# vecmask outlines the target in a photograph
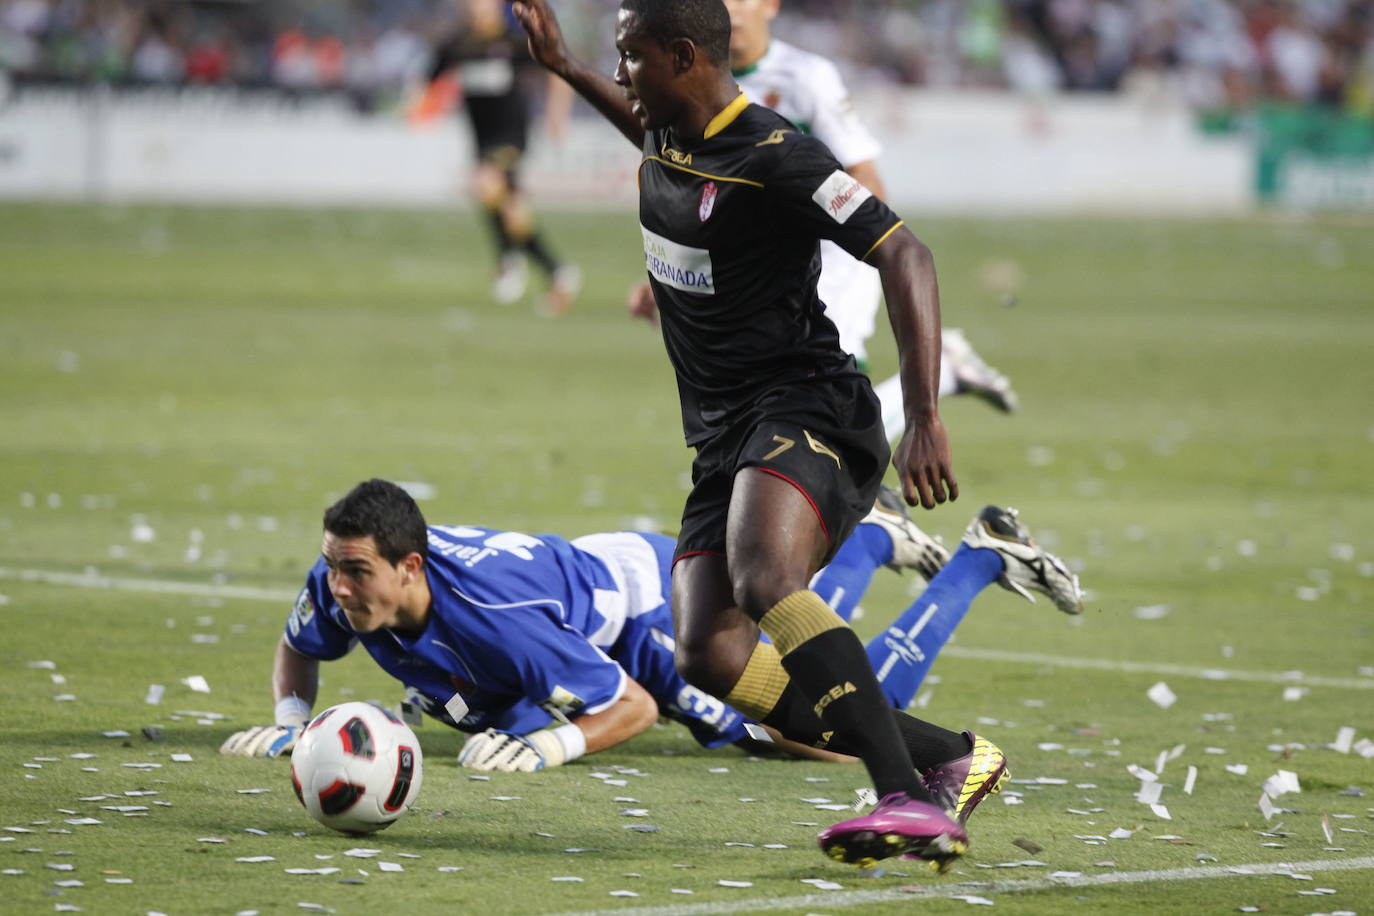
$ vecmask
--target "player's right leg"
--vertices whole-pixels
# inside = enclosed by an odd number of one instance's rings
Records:
[[[940,394],[945,395],[943,372],[946,366],[952,371],[954,385],[953,394],[970,394],[978,397],[1000,410],[1010,413],[1016,411],[1019,401],[1007,377],[986,363],[972,347],[961,330],[957,328],[945,328],[942,332],[942,384]]]
[[[512,304],[524,295],[529,280],[525,256],[520,250],[520,245],[511,231],[512,186],[504,169],[491,158],[484,156],[478,163],[473,175],[473,190],[489,226],[497,251],[497,273],[492,285],[491,296],[500,304]]]
[[[1002,411],[1014,412],[1020,402],[1007,377],[987,364],[973,349],[960,328],[947,328],[942,331],[941,373],[938,392],[939,397],[967,394],[979,397]],[[900,378],[895,375],[873,385],[880,400],[885,431],[890,442],[902,436],[905,424]]]

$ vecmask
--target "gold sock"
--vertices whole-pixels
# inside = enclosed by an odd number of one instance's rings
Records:
[[[761,722],[775,707],[789,681],[789,677],[781,665],[779,653],[771,644],[761,642],[756,645],[751,657],[737,683],[724,698],[726,703],[753,719]]]
[[[784,597],[765,614],[760,621],[760,628],[770,637],[781,656],[788,655],[799,646],[812,638],[830,630],[847,626],[844,620],[816,593],[810,590],[801,590]]]

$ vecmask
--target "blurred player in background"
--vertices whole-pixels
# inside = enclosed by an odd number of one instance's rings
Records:
[[[778,12],[781,0],[724,0],[731,19],[730,58],[732,75],[751,101],[777,111],[804,132],[822,140],[849,173],[877,197],[885,199],[885,188],[875,165],[882,147],[857,115],[837,67],[824,57],[805,51],[770,36],[771,24]],[[861,369],[869,371],[866,343],[873,334],[882,293],[878,270],[854,258],[830,240],[821,240],[822,269],[817,291],[839,333],[841,349],[854,355]],[[958,328],[943,329],[939,396],[973,394],[1007,413],[1015,410],[1019,401],[1007,378],[984,362]],[[891,441],[904,429],[900,381],[896,374],[874,387],[883,406],[884,425]],[[630,291],[630,312],[652,320],[657,310],[647,283]]]
[[[459,94],[470,124],[478,161],[471,183],[497,245],[497,273],[491,295],[503,305],[523,298],[528,284],[528,261],[533,261],[547,279],[546,308],[554,316],[570,309],[583,280],[577,266],[560,261],[539,229],[532,208],[519,186],[518,175],[526,144],[535,82],[547,82],[546,119],[548,135],[557,141],[565,132],[572,94],[564,82],[543,75],[527,54],[525,39],[502,0],[460,0],[464,15],[456,30],[436,46],[426,91],[410,112],[412,121],[425,122],[445,112]]]
[[[223,744],[226,754],[266,757],[289,753],[317,698],[318,662],[339,658],[360,642],[382,668],[406,685],[408,701],[451,727],[474,733],[458,756],[461,766],[482,770],[529,771],[555,766],[629,739],[663,716],[684,724],[704,748],[736,744],[756,749],[757,731],[741,714],[687,683],[674,668],[670,585],[673,539],[641,531],[595,534],[568,541],[555,535],[532,536],[469,526],[428,526],[413,499],[397,485],[376,479],[361,483],[325,513],[323,555],[311,570],[276,651],[272,680],[277,724],[239,731]],[[1078,612],[1076,579],[1058,571],[1056,558],[1039,550],[1009,511],[989,506],[971,523],[954,558],[910,521],[894,492],[873,508],[815,584],[847,620],[879,566],[916,570],[931,582],[923,595],[868,646],[889,702],[904,709],[976,594],[996,580],[1027,595],[1026,587],[1048,594],[1065,612]],[[963,817],[1004,778],[1005,766],[979,798],[948,801]],[[777,746],[802,756],[838,757],[785,741],[770,731]],[[1000,757],[986,740],[968,735],[985,761]],[[928,784],[949,774],[947,769],[924,774]],[[1033,571],[1048,562],[1050,579]]]

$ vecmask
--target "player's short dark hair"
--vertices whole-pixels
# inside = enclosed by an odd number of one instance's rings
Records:
[[[621,0],[621,8],[635,14],[643,31],[660,45],[665,47],[674,39],[687,37],[718,67],[728,67],[729,61],[730,22],[728,11],[720,0]]]
[[[358,484],[345,496],[326,510],[323,520],[324,530],[338,537],[373,537],[379,555],[394,566],[410,553],[419,553],[422,557],[427,556],[427,529],[425,519],[413,498],[401,487],[389,481],[374,478]]]

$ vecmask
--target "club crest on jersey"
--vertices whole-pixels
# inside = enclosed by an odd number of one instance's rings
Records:
[[[296,601],[288,618],[288,626],[291,636],[299,636],[301,628],[309,624],[314,615],[316,609],[308,588],[303,588]]]
[[[708,182],[703,189],[699,204],[698,213],[700,221],[705,222],[712,214],[717,197],[718,189],[714,182]]]

